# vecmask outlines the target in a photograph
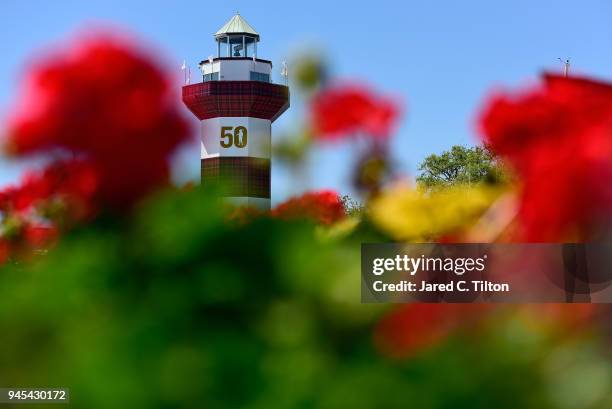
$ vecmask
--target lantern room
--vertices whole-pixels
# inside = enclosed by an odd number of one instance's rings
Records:
[[[254,81],[271,83],[272,63],[267,60],[257,58],[257,46],[261,37],[256,31],[240,14],[236,14],[217,31],[214,36],[217,46],[217,57],[211,56],[207,59],[200,62],[199,67],[202,73],[202,82],[215,81]]]
[[[215,37],[217,44],[217,57],[242,58],[257,58],[257,44],[259,41],[259,35],[238,12],[220,29],[215,33]]]

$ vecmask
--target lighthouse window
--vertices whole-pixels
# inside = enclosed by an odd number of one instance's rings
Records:
[[[220,74],[217,72],[212,73],[203,75],[203,80],[204,82],[211,81],[218,81],[219,79],[219,75]]]
[[[256,55],[255,38],[251,37],[245,36],[246,56],[247,57],[251,58]]]
[[[231,53],[230,57],[244,57],[245,55],[245,47],[244,36],[241,35],[237,36],[234,35],[229,37],[230,47],[230,53]]]
[[[222,37],[224,38],[220,38],[217,42],[218,46],[218,56],[221,57],[229,57],[228,48],[229,50],[228,41],[228,37]]]
[[[268,74],[251,71],[250,74],[250,80],[252,81],[256,81],[269,83],[270,81],[270,75]]]

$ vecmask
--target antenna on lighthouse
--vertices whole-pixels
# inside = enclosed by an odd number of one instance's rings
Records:
[[[564,66],[564,77],[568,77],[569,73],[570,64],[570,60],[569,58],[564,61],[563,59],[559,58],[558,59]]]
[[[181,70],[183,71],[184,75],[184,84],[188,85],[187,69],[186,60],[183,60],[183,62],[181,66]]]
[[[281,76],[284,77],[286,87],[288,84],[288,71],[287,62],[285,61],[282,62],[281,72]]]

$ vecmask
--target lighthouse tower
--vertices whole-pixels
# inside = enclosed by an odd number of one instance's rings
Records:
[[[199,63],[203,82],[185,85],[182,91],[184,103],[201,122],[201,181],[203,185],[220,184],[225,195],[235,204],[255,207],[264,210],[270,210],[271,170],[271,125],[289,106],[289,91],[287,86],[271,83],[272,62],[258,58],[257,49],[261,36],[237,13],[214,36],[216,43],[216,57],[211,56]]]

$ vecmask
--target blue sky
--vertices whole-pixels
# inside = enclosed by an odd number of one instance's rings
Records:
[[[14,98],[17,84],[29,56],[93,21],[120,24],[160,47],[178,68],[184,58],[195,68],[196,63],[214,52],[213,33],[238,10],[261,34],[259,56],[272,60],[278,69],[281,61],[307,45],[322,48],[331,61],[333,77],[366,82],[382,92],[401,97],[407,105],[407,114],[393,142],[393,153],[405,173],[414,174],[417,164],[428,154],[442,151],[454,144],[474,144],[474,115],[490,89],[501,86],[515,87],[534,81],[542,70],[561,70],[557,57],[571,57],[573,71],[612,80],[612,23],[612,3],[608,1],[489,1],[416,1],[394,2],[379,0],[375,2],[316,1],[235,1],[207,2],[191,0],[159,1],[102,0],[98,1],[27,1],[5,0],[0,11],[0,53],[0,115]],[[350,192],[349,171],[357,150],[348,143],[315,150],[311,158],[310,188],[333,187],[344,193]],[[273,201],[277,202],[290,193],[304,189],[304,185],[293,182],[285,168],[273,165]],[[183,176],[196,178],[199,170],[199,151],[196,145],[181,155]],[[0,186],[17,179],[24,166],[0,160]],[[278,133],[295,123],[298,111],[294,109],[275,123],[273,132]]]

